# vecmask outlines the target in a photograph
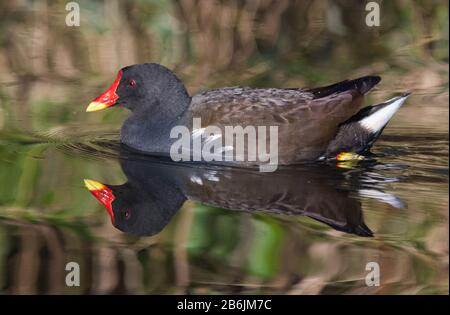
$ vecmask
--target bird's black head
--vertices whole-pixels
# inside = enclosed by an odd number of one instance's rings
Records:
[[[92,101],[86,110],[89,112],[104,109],[116,105],[122,106],[134,111],[139,111],[143,110],[151,112],[159,112],[163,111],[170,115],[175,116],[181,113],[189,103],[189,96],[183,84],[172,71],[161,65],[153,63],[146,63],[128,66],[121,69],[112,85],[103,93]]]
[[[160,196],[164,196],[161,192],[152,190],[151,187],[140,187],[133,185],[128,182],[122,185],[115,186],[111,185],[107,185],[91,180],[85,180],[85,185],[89,190],[105,207],[111,219],[112,224],[118,229],[126,233],[138,236],[149,236],[157,234],[166,226],[177,211],[182,205],[184,201],[184,196],[179,195],[172,199],[165,199]]]

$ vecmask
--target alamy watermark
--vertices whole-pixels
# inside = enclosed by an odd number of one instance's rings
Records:
[[[376,262],[368,262],[365,267],[366,271],[370,271],[368,272],[365,278],[365,282],[368,287],[376,286],[380,286],[380,267],[378,263]]]
[[[278,165],[278,126],[225,126],[222,128],[212,125],[205,127],[201,127],[201,118],[193,118],[192,131],[185,126],[181,125],[173,127],[170,133],[170,138],[177,139],[172,145],[170,149],[170,155],[173,161],[238,162],[254,163],[259,165],[260,172],[272,172],[276,170]]]
[[[78,263],[74,262],[70,262],[66,264],[65,269],[67,272],[65,279],[66,286],[71,287],[79,287],[80,285],[80,267]]]
[[[76,2],[68,2],[65,7],[65,10],[70,12],[66,15],[65,21],[66,25],[70,27],[76,26],[80,26],[80,7],[78,3]]]
[[[377,2],[371,1],[366,4],[365,9],[368,12],[366,16],[365,21],[366,25],[370,27],[375,27],[373,26],[379,27],[380,25],[380,6]]]

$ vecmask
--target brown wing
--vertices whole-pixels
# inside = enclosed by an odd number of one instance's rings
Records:
[[[328,87],[310,90],[294,89],[258,89],[235,87],[210,90],[197,95],[192,98],[191,109],[192,116],[201,118],[202,127],[214,125],[224,130],[224,126],[240,126],[244,128],[248,126],[278,126],[278,159],[280,164],[291,164],[297,162],[316,159],[325,151],[328,144],[336,135],[339,124],[347,120],[358,111],[362,101],[362,94],[356,85],[348,84],[355,81],[347,81]],[[339,90],[339,85],[344,83],[343,90]]]

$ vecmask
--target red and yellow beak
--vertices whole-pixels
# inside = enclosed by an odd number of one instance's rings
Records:
[[[85,185],[87,188],[95,198],[99,200],[105,207],[111,219],[111,221],[114,225],[114,213],[112,207],[112,202],[114,201],[115,197],[111,189],[105,185],[99,182],[93,180],[85,179],[84,181]]]
[[[86,110],[86,112],[91,112],[101,110],[109,107],[114,105],[117,101],[119,97],[116,92],[122,77],[122,70],[120,70],[115,80],[109,88],[103,93],[92,101],[89,105]]]

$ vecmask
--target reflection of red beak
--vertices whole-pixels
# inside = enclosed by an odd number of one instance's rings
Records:
[[[111,189],[105,185],[99,182],[93,180],[85,179],[84,181],[85,185],[94,197],[96,198],[105,206],[108,213],[111,219],[111,221],[114,225],[114,213],[112,207],[112,202],[114,201],[115,197]]]
[[[122,70],[120,70],[115,80],[109,88],[103,93],[92,101],[89,105],[86,110],[86,112],[89,112],[101,110],[109,107],[114,105],[118,99],[119,97],[116,92],[122,76]]]

